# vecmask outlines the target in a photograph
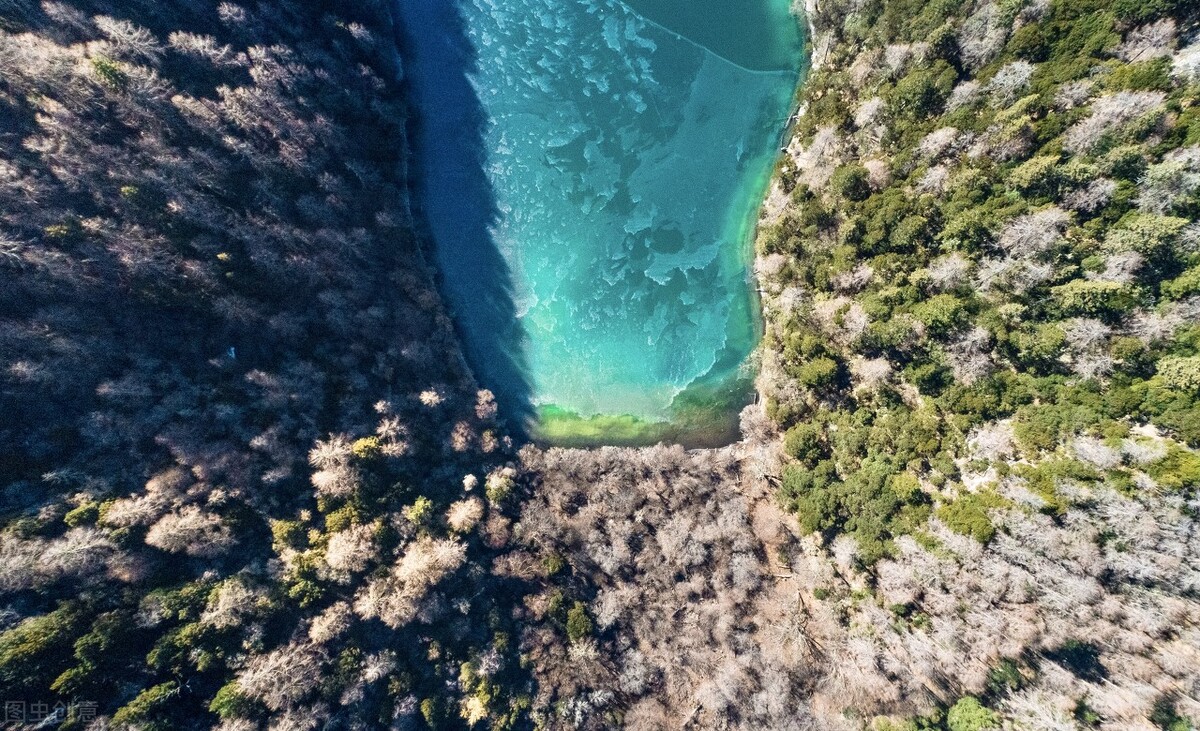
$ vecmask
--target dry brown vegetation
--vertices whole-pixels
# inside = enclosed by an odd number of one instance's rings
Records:
[[[1015,507],[1032,496],[1014,479],[1001,488],[1015,506],[992,515],[1000,533],[987,547],[932,520],[923,535],[898,539],[893,556],[864,569],[853,539],[844,536],[829,543],[800,533],[793,520],[776,507],[760,471],[766,449],[741,445],[726,450],[686,452],[679,448],[523,451],[522,466],[536,486],[511,534],[517,548],[498,559],[495,570],[547,582],[545,589],[526,598],[522,652],[539,683],[536,707],[552,709],[547,722],[565,727],[694,728],[852,729],[920,715],[931,721],[965,695],[985,697],[997,712],[1025,729],[1077,729],[1079,708],[1086,708],[1103,729],[1153,728],[1167,701],[1180,717],[1195,716],[1200,652],[1199,551],[1192,504],[1171,495],[1132,497],[1106,487],[1066,486],[1088,492],[1068,513],[1057,519]],[[591,630],[573,639],[562,611],[582,599]]]
[[[817,670],[815,652],[802,626],[807,619],[788,567],[774,567],[760,534],[777,537],[779,517],[768,499],[754,500],[735,449],[687,452],[677,446],[641,449],[523,451],[521,464],[535,483],[534,494],[524,505],[512,539],[523,548],[505,557],[506,563],[540,574],[562,561],[546,593],[532,597],[526,605],[532,625],[522,636],[522,649],[538,680],[537,706],[556,709],[559,722],[578,728],[603,728],[617,721],[631,728],[803,728],[811,725],[802,700]],[[546,620],[559,604],[585,599],[593,631],[566,640]]]

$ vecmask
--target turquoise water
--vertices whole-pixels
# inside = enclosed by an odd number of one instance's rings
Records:
[[[787,122],[802,60],[802,33],[785,0],[419,0],[401,1],[409,45],[408,72],[426,128],[417,138],[429,173],[445,179],[426,184],[423,206],[434,238],[446,292],[479,378],[500,392],[513,385],[533,408],[535,434],[558,443],[625,443],[668,438],[701,443],[729,439],[737,411],[751,393],[745,363],[759,332],[749,266],[752,225]],[[470,142],[463,128],[479,136],[477,157],[489,195],[481,196],[466,163],[455,174],[437,173],[432,160]],[[466,66],[464,74],[477,100],[479,119],[455,106],[457,93],[438,86],[447,82],[446,57],[438,69],[435,45]],[[520,330],[497,335],[503,324],[479,297],[495,289],[494,274],[481,266],[503,267],[505,303],[492,296],[484,300],[510,308]],[[482,224],[502,262],[483,262],[468,245]],[[487,199],[487,221],[464,218],[466,199]],[[443,33],[450,6],[457,5],[459,40],[433,38]]]
[[[674,32],[735,64],[751,70],[795,70],[801,60],[803,41],[787,1],[773,0],[627,0],[626,4],[642,17]]]

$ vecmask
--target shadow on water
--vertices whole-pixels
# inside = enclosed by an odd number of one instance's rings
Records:
[[[414,145],[415,202],[424,235],[433,242],[444,297],[450,306],[466,358],[480,383],[493,391],[512,431],[526,436],[535,415],[525,356],[525,334],[517,316],[511,272],[491,233],[499,214],[496,197],[486,172],[488,153],[484,140],[488,119],[470,79],[479,61],[469,39],[459,0],[396,0],[402,62],[413,115],[409,128]]]

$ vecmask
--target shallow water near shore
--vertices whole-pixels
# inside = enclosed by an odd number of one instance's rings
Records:
[[[759,337],[758,309],[750,273],[750,237],[788,119],[803,57],[801,28],[782,0],[400,0],[408,54],[406,65],[418,117],[423,117],[416,140],[419,174],[424,180],[418,203],[435,245],[444,288],[474,371],[503,400],[528,402],[533,437],[562,445],[635,444],[667,440],[704,446],[735,439],[737,413],[753,394],[746,362]],[[473,101],[447,68],[449,59],[463,70]]]

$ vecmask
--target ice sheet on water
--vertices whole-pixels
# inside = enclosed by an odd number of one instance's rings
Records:
[[[746,185],[770,169],[777,133],[787,115],[794,77],[748,72],[641,18],[616,0],[471,0],[464,6],[469,31],[479,57],[476,85],[491,121],[488,136],[491,176],[502,215],[493,233],[514,271],[521,313],[529,338],[529,361],[536,399],[585,414],[624,413],[653,418],[665,417],[675,394],[714,367],[727,347],[738,347],[744,357],[752,346],[746,324],[731,321],[745,315],[750,294],[743,259],[738,253],[747,206]]]

